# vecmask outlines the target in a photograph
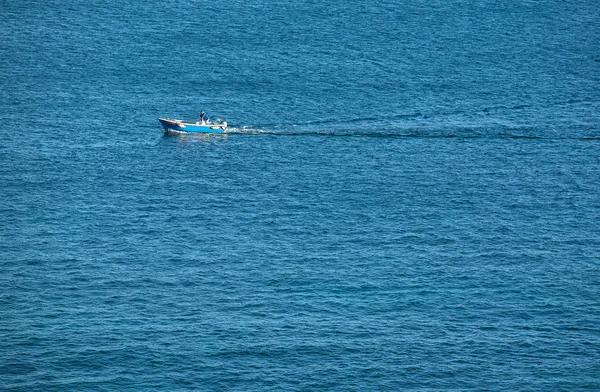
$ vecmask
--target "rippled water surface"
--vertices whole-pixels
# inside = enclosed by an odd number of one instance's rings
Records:
[[[8,1],[2,3],[0,62],[0,389],[9,391],[174,390],[495,390],[499,391],[600,390],[600,11],[594,1],[424,2],[377,1],[213,2]],[[201,108],[230,122],[229,132],[220,135],[164,134],[157,117],[196,118]]]

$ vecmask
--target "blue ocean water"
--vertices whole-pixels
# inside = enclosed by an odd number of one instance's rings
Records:
[[[0,289],[0,389],[10,391],[161,390],[420,390],[574,391],[600,389],[600,10],[594,1],[310,1],[283,2],[267,1],[28,1],[4,0],[0,14]],[[231,130],[222,135],[163,134],[157,117],[195,118],[201,109],[227,120]]]

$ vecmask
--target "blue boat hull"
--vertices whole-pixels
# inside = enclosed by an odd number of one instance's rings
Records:
[[[213,133],[224,132],[227,126],[226,123],[220,124],[210,123],[208,124],[194,123],[181,120],[159,118],[159,121],[165,130],[165,131],[184,132],[190,132]]]

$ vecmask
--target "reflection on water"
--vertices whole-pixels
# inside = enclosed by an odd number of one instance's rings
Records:
[[[186,132],[168,131],[164,133],[162,139],[176,141],[182,143],[205,143],[210,144],[224,141],[228,139],[228,135],[222,132],[216,133],[190,132]]]

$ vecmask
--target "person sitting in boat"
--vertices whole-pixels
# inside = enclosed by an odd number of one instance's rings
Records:
[[[209,120],[209,118],[207,114],[203,111],[201,111],[199,120],[204,124],[206,124]]]

